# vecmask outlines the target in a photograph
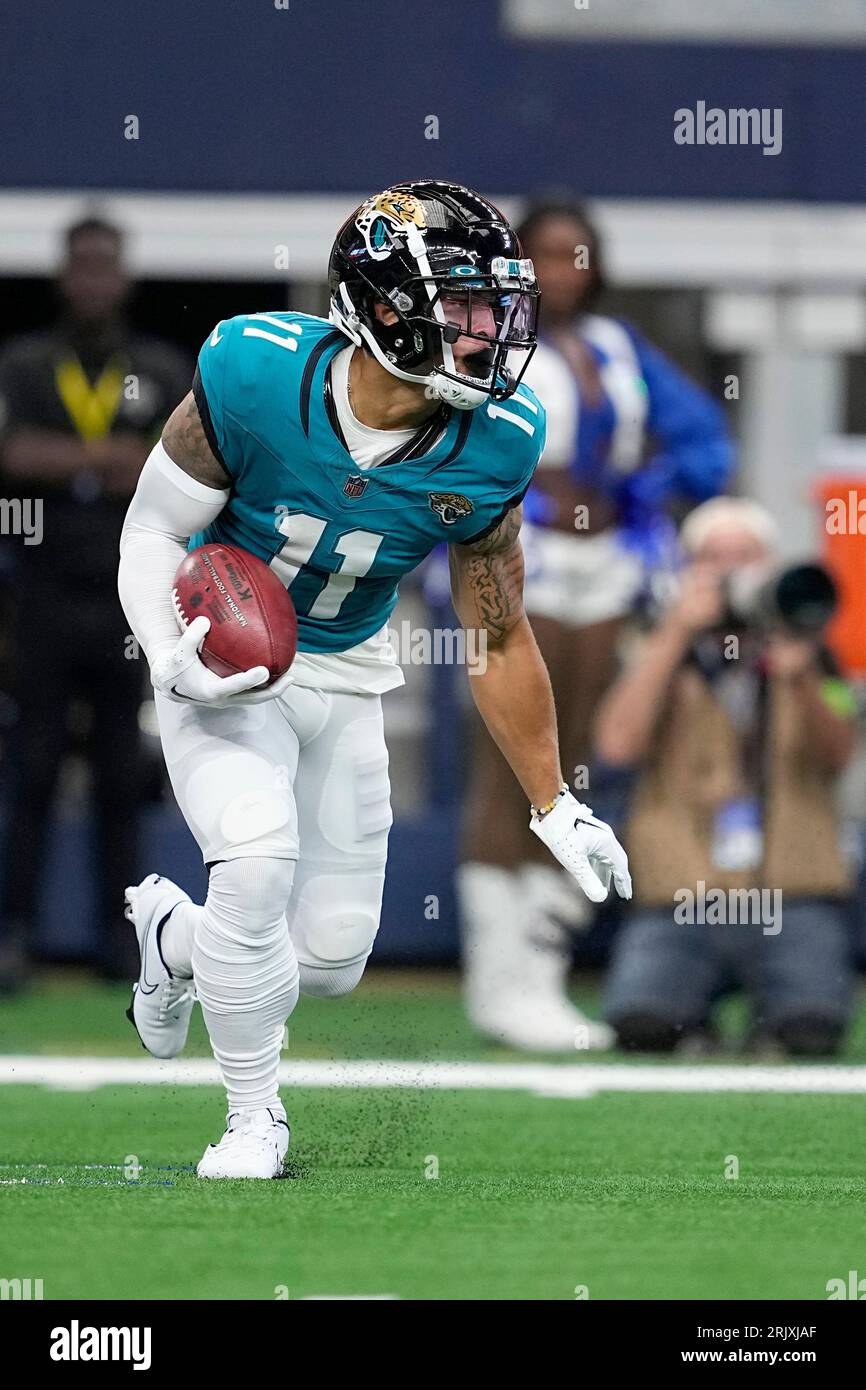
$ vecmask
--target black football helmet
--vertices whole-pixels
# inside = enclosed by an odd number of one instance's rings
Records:
[[[365,201],[346,221],[334,241],[329,264],[330,318],[356,345],[364,344],[385,369],[401,379],[426,386],[435,397],[461,409],[473,409],[489,398],[499,402],[513,394],[535,349],[539,291],[531,260],[524,259],[517,235],[496,207],[468,188],[442,181],[424,180],[395,185]],[[458,370],[452,346],[463,336],[473,341],[473,351],[460,357],[471,374]],[[397,318],[387,325],[376,313],[377,304],[391,309]]]

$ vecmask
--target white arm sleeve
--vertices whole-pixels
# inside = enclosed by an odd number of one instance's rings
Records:
[[[176,647],[180,634],[171,597],[175,573],[185,554],[189,537],[208,526],[218,516],[228,500],[231,491],[209,487],[190,477],[171,459],[160,441],[155,445],[144,466],[126,516],[121,536],[118,590],[122,607],[132,630],[150,662]]]

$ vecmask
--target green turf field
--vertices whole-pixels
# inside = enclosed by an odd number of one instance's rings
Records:
[[[296,1298],[318,1295],[389,1295],[407,1299],[573,1299],[582,1286],[590,1298],[825,1299],[827,1280],[866,1270],[866,1096],[702,1091],[684,1094],[603,1091],[584,1099],[552,1099],[521,1090],[328,1089],[309,1086],[284,1094],[293,1128],[290,1177],[279,1183],[200,1184],[191,1171],[206,1142],[221,1131],[221,1092],[214,1086],[129,1085],[74,1091],[10,1084],[2,1086],[0,1277],[42,1278],[45,1298]],[[302,1000],[291,1024],[287,1058],[518,1061],[475,1038],[464,1022],[452,977],[387,974],[371,977],[351,999],[338,1002]],[[58,1057],[145,1057],[123,1016],[126,991],[61,980],[0,1008],[0,1052]],[[850,1042],[848,1062],[866,1060],[862,1029]],[[190,1052],[204,1057],[207,1048],[198,1024]],[[739,1161],[739,1178],[724,1177],[732,1155]],[[706,1064],[707,1086],[717,1064]]]

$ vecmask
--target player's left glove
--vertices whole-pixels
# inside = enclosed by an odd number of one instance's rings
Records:
[[[627,899],[632,897],[632,885],[626,854],[608,824],[594,817],[591,809],[580,802],[564,787],[552,808],[541,815],[533,811],[529,826],[577,882],[588,898],[595,903],[606,900],[612,877],[618,896]]]
[[[267,679],[268,669],[263,666],[221,677],[205,666],[198,656],[201,646],[210,628],[210,619],[201,615],[181,631],[176,646],[153,660],[150,667],[151,682],[156,689],[175,703],[193,703],[219,709],[238,704],[259,703],[273,699],[285,693],[294,678],[291,669],[271,685],[263,687],[261,682]]]

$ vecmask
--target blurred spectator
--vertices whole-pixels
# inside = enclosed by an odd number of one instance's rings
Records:
[[[590,721],[596,705],[613,676],[618,637],[635,601],[665,525],[663,506],[675,498],[706,499],[725,487],[735,458],[721,408],[627,324],[590,312],[603,285],[603,260],[598,236],[579,203],[557,201],[531,206],[519,230],[525,254],[533,258],[541,288],[541,342],[525,376],[547,409],[547,445],[525,506],[526,607],[551,676],[559,719],[562,763],[579,799],[593,801],[586,778]],[[479,1030],[517,1047],[573,1050],[577,1027],[587,1023],[567,999],[565,987],[570,958],[568,929],[586,923],[589,907],[527,831],[528,807],[509,768],[480,724],[476,725],[463,864],[459,879],[468,1011]],[[610,1031],[599,1025],[589,1025],[589,1046],[609,1046]]]
[[[0,357],[0,463],[6,495],[27,501],[31,516],[42,517],[37,543],[14,542],[14,680],[18,719],[10,738],[12,763],[0,915],[0,989],[12,990],[25,981],[40,875],[48,849],[46,832],[59,770],[68,745],[70,705],[77,698],[87,709],[87,752],[92,776],[99,965],[108,978],[125,974],[128,943],[122,915],[123,888],[136,877],[136,832],[141,769],[138,717],[145,664],[137,660],[115,592],[116,554],[121,525],[140,470],[166,416],[189,387],[190,369],[175,348],[131,332],[122,313],[130,288],[119,229],[98,217],[88,217],[69,228],[58,284],[63,312],[52,329],[10,341]]]
[[[834,783],[854,750],[853,700],[821,642],[821,628],[830,611],[820,571],[776,568],[774,521],[758,504],[725,497],[696,508],[683,526],[682,541],[688,561],[676,599],[601,704],[596,718],[596,752],[606,763],[635,769],[636,778],[625,829],[635,886],[634,911],[616,940],[607,989],[606,1014],[625,1049],[698,1050],[714,1045],[712,1008],[721,991],[733,985],[746,989],[752,1009],[752,1044],[804,1055],[830,1055],[839,1047],[852,1003],[852,971],[843,902],[850,888],[834,802]]]

